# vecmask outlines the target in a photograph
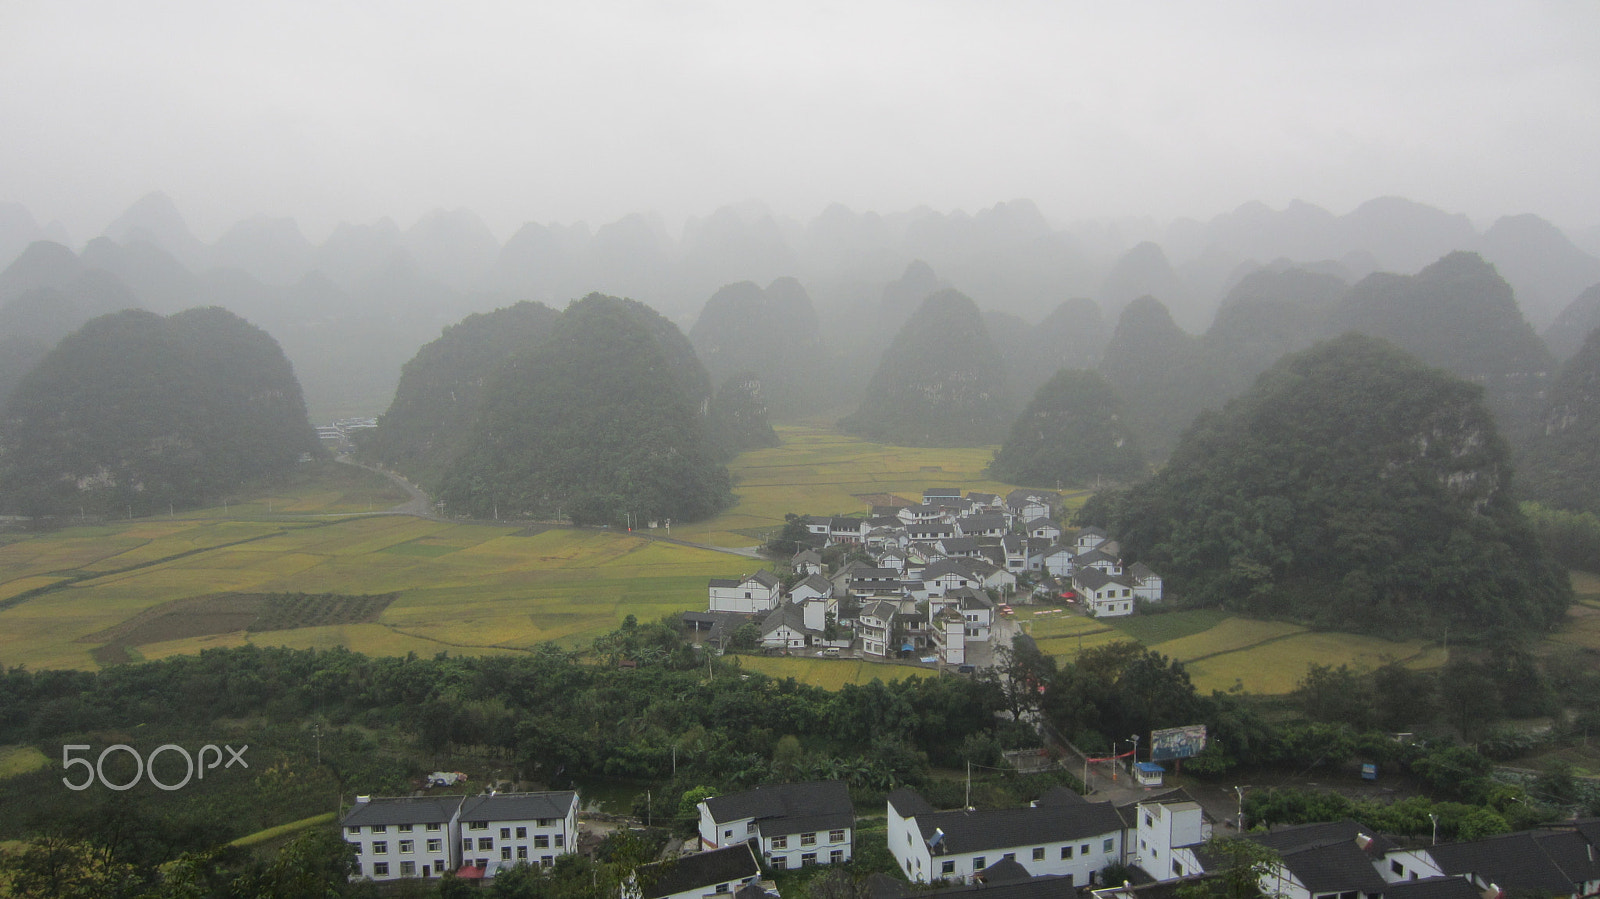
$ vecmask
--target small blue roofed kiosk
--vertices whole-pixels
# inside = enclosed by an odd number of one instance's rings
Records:
[[[1163,786],[1165,770],[1162,765],[1151,762],[1137,762],[1134,767],[1136,780],[1140,785],[1147,788]]]

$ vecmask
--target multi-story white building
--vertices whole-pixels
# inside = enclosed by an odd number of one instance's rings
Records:
[[[906,877],[917,884],[944,881],[969,883],[991,865],[1006,859],[1021,865],[1031,876],[1070,876],[1069,885],[1089,885],[1106,866],[1123,861],[1124,822],[1111,803],[1067,803],[1008,809],[936,811],[914,790],[899,789],[889,795],[887,805],[887,836],[890,850]]]
[[[417,877],[438,877],[457,868],[462,857],[455,852],[460,808],[464,800],[461,796],[416,798],[376,798],[361,796],[341,822],[345,840],[356,848],[359,871],[352,879],[365,878],[380,881]]]
[[[755,839],[760,857],[771,867],[781,869],[848,862],[853,856],[854,811],[846,785],[841,781],[822,781],[764,786],[748,791],[707,798],[699,803],[701,848],[718,849]]]
[[[550,867],[558,855],[576,852],[578,837],[577,825],[578,797],[574,791],[494,793],[466,798],[459,811],[459,839],[463,863],[484,869],[485,875],[491,877],[500,869],[522,864]]]

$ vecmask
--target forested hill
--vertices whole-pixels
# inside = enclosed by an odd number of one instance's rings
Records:
[[[1549,394],[1540,423],[1523,448],[1523,475],[1519,475],[1523,494],[1546,505],[1571,511],[1600,513],[1600,327],[1590,332],[1578,352],[1562,368]]]
[[[1014,424],[1005,443],[996,454],[989,470],[994,477],[1009,483],[1040,486],[1083,485],[1102,477],[1118,481],[1134,481],[1145,475],[1144,459],[1126,422],[1120,400],[1103,376],[1094,371],[1063,369],[1037,392]]]
[[[753,375],[760,381],[767,406],[778,416],[813,411],[829,401],[817,391],[816,368],[827,362],[817,314],[804,287],[792,277],[776,279],[765,289],[747,280],[722,287],[708,300],[688,335],[714,381],[720,383],[735,375]]]
[[[1163,571],[1173,592],[1195,604],[1291,618],[1323,626],[1411,636],[1541,630],[1560,620],[1571,595],[1566,579],[1534,538],[1510,494],[1509,455],[1482,400],[1483,389],[1425,365],[1384,341],[1350,333],[1284,358],[1260,377],[1250,391],[1191,425],[1158,476],[1134,489],[1105,517],[1121,537],[1125,554]]]
[[[145,514],[214,503],[246,481],[283,472],[317,445],[291,365],[271,336],[225,310],[216,307],[187,310],[165,318],[133,309],[95,318],[67,337],[16,386],[0,421],[0,501],[6,512],[33,515],[92,513]]]
[[[860,408],[839,424],[845,430],[880,442],[916,446],[972,446],[993,443],[1010,423],[1015,412],[1009,403],[1004,366],[974,301],[953,290],[944,290],[928,296],[890,344],[868,386]]]
[[[715,513],[732,501],[729,477],[708,440],[706,413],[710,398],[709,380],[687,340],[672,323],[639,302],[592,294],[569,305],[547,339],[517,355],[492,374],[462,450],[441,479],[440,496],[452,510],[483,517],[552,517],[559,513],[579,523],[621,523],[626,513],[642,519],[694,520]]]
[[[380,421],[368,452],[425,485],[434,483],[464,449],[486,385],[494,372],[516,355],[547,340],[560,314],[540,303],[524,302],[488,313],[474,314],[445,329],[441,336],[420,349],[415,357],[405,364],[393,402]]]

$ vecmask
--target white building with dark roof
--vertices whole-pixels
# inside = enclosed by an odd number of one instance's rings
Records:
[[[761,871],[750,843],[741,842],[724,848],[686,855],[677,858],[640,866],[630,875],[621,892],[624,899],[699,899],[714,895],[733,895],[759,882]]]
[[[484,869],[486,876],[492,877],[500,869],[522,864],[550,867],[558,855],[576,852],[578,840],[577,819],[579,804],[575,791],[496,793],[467,797],[460,807],[460,837],[463,863]]]
[[[778,578],[766,570],[761,570],[737,579],[710,578],[708,589],[708,612],[734,612],[746,614],[764,613],[773,609],[780,602],[781,584]]]
[[[842,780],[768,785],[748,791],[713,797],[699,802],[701,847],[715,849],[754,840],[760,857],[771,867],[781,869],[848,862],[853,856],[854,809],[846,786]]]
[[[351,877],[383,881],[417,877],[434,878],[459,867],[461,857],[456,851],[459,815],[463,796],[400,798],[360,797],[341,821],[344,839],[355,847],[359,873]]]
[[[1021,865],[1030,875],[1071,877],[1070,886],[1088,885],[1105,866],[1123,861],[1123,821],[1111,803],[1052,804],[1005,809],[936,811],[916,792],[903,788],[888,795],[887,824],[889,848],[907,879],[920,884],[941,881],[970,882],[990,865],[1007,859]]]
[[[1132,584],[1123,578],[1110,575],[1098,568],[1084,567],[1076,570],[1072,577],[1073,585],[1088,612],[1097,617],[1113,617],[1131,615],[1134,610],[1134,596]]]

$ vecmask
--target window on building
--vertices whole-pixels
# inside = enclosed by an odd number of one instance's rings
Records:
[[[416,873],[415,863],[411,861],[402,861],[399,865],[399,872],[400,876],[409,877],[414,877]]]
[[[952,874],[955,870],[955,862],[952,860],[946,860],[942,862],[941,869],[941,874]]]
[[[484,830],[488,829],[488,821],[474,821],[468,823],[468,829],[475,830]]]
[[[564,834],[560,833],[554,834],[554,846],[559,847],[564,847]]]
[[[409,824],[402,824],[398,826],[398,831],[402,833],[410,833],[413,829],[413,825]]]
[[[534,844],[536,848],[549,848],[549,835],[543,834],[539,834],[534,836]]]
[[[1102,851],[1106,853],[1114,852],[1115,842],[1114,838],[1112,839],[1107,839],[1103,841],[1103,847]]]
[[[840,829],[841,830],[831,830],[829,836],[829,841],[835,843],[844,842],[846,838],[844,830]]]
[[[726,894],[730,892],[730,884],[726,883],[716,885],[714,892],[718,894]]]
[[[841,864],[844,860],[844,852],[840,849],[835,849],[830,852],[830,864]]]
[[[978,871],[983,870],[986,866],[986,858],[982,856],[974,857],[973,866],[974,871]]]
[[[519,839],[525,839],[527,835],[527,828],[524,826],[520,826],[516,828],[516,837]]]
[[[1033,848],[1032,855],[1032,859],[1036,861],[1041,861],[1045,859],[1045,849],[1042,847]]]
[[[504,840],[511,838],[511,829],[508,827],[502,827],[500,830],[500,838]]]
[[[525,846],[517,846],[517,859],[520,861],[526,861],[528,857],[528,848]]]
[[[489,837],[479,837],[477,848],[481,851],[489,850],[493,848],[493,838]]]
[[[351,826],[346,828],[348,834],[357,835],[360,833],[361,828],[358,826]]]
[[[801,859],[802,866],[807,866],[816,864],[817,854],[814,852],[802,854]]]
[[[1181,863],[1175,859],[1172,864],[1172,871],[1175,876],[1182,877],[1184,873]]]
[[[787,850],[788,840],[787,836],[777,836],[772,838],[771,842],[773,850]]]
[[[387,829],[387,825],[374,825],[370,828],[372,833],[385,833]]]
[[[414,840],[399,840],[398,852],[405,854],[414,852]]]
[[[1003,853],[1002,859],[1005,860],[1015,861],[1015,853],[1013,852]]]
[[[438,823],[428,823],[426,826],[426,830],[430,832],[437,832],[441,829],[441,825]]]
[[[374,854],[387,854],[387,841],[377,841],[372,844]]]
[[[731,829],[726,829],[724,832],[724,837],[731,840],[733,832]]]
[[[1404,867],[1399,861],[1391,861],[1391,865],[1390,865],[1392,873],[1403,876],[1405,872]]]
[[[374,864],[373,869],[373,873],[375,877],[386,877],[389,873],[389,865],[385,862],[379,862]]]
[[[1073,858],[1073,846],[1062,846],[1060,850],[1060,859],[1069,859]]]
[[[442,839],[435,838],[427,840],[427,851],[434,853],[442,852]]]
[[[771,860],[772,867],[777,870],[783,870],[787,868],[787,856],[774,856]]]
[[[553,866],[554,856],[546,855],[541,857],[541,866],[548,868]]]
[[[1085,855],[1089,854],[1091,849],[1090,844],[1082,844],[1080,848],[1080,853]]]
[[[509,846],[503,846],[501,849],[501,860],[506,861],[510,861],[512,857],[512,848]]]
[[[1147,812],[1144,817],[1144,821],[1146,828],[1153,828],[1153,819],[1151,815]]]
[[[349,844],[354,850],[356,854],[360,854],[362,848],[362,844],[355,842],[350,842]]]
[[[470,838],[464,838],[462,841],[462,845],[463,851],[471,851],[474,847],[474,841]]]
[[[816,835],[815,831],[810,833],[802,833],[800,840],[800,844],[803,846],[814,846],[816,843]]]

